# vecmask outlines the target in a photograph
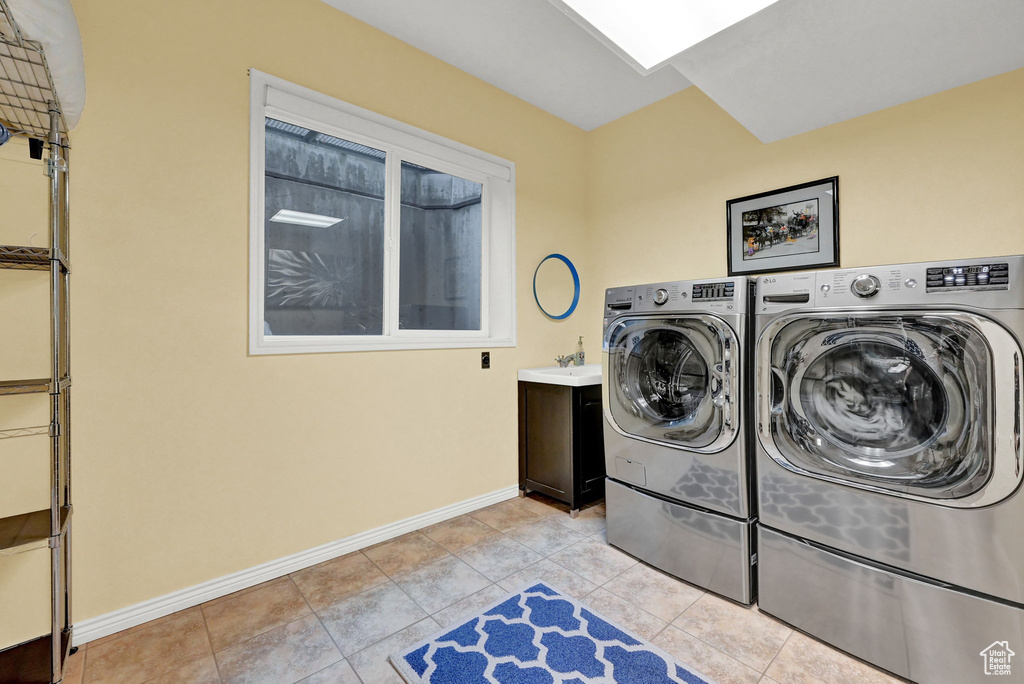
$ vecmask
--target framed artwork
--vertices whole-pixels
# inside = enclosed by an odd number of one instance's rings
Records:
[[[828,178],[727,201],[727,228],[728,274],[732,276],[839,266],[839,231],[838,176]]]

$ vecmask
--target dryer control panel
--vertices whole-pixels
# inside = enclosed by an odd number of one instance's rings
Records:
[[[699,311],[719,313],[724,315],[745,313],[748,308],[748,293],[753,286],[747,277],[694,281],[672,281],[606,289],[604,314],[606,322],[614,317],[626,315],[649,314],[663,314]]]
[[[695,283],[692,287],[692,299],[695,301],[703,301],[726,300],[733,299],[735,295],[735,282],[726,281],[724,282],[702,283]]]

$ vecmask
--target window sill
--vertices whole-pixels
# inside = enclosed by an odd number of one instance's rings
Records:
[[[481,338],[467,339],[422,338],[418,339],[394,339],[354,340],[350,342],[308,340],[298,341],[293,339],[261,340],[250,341],[249,356],[296,354],[383,351],[400,351],[446,349],[479,349],[516,347],[516,340],[508,338]]]

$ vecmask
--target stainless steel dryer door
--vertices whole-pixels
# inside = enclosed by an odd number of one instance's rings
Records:
[[[611,424],[621,433],[631,437],[700,452],[716,452],[728,446],[735,438],[739,413],[734,403],[738,400],[739,351],[735,333],[724,321],[714,316],[702,316],[623,319],[610,327],[606,334],[608,398],[606,414]]]
[[[966,312],[931,312],[910,313],[818,313],[787,316],[767,326],[758,345],[759,434],[763,448],[774,461],[792,471],[854,487],[951,507],[980,507],[1000,501],[1015,492],[1021,480],[1020,441],[1020,348],[1006,329],[989,320]]]

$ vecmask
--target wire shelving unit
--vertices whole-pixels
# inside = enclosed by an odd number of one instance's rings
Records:
[[[50,506],[45,509],[0,518],[0,557],[41,548],[50,549],[50,632],[0,651],[0,670],[4,682],[32,684],[61,682],[71,647],[72,628],[71,609],[71,480],[70,415],[71,389],[69,327],[70,265],[68,255],[69,209],[69,140],[67,127],[42,46],[24,37],[5,0],[0,0],[0,120],[12,135],[29,137],[31,150],[39,155],[47,148],[46,169],[49,185],[48,247],[0,245],[0,268],[48,272],[50,283],[50,378],[0,380],[0,403],[6,395],[41,393],[48,394],[50,425],[18,427],[0,430],[0,441],[47,434],[50,442]],[[0,269],[0,287],[4,285]]]

